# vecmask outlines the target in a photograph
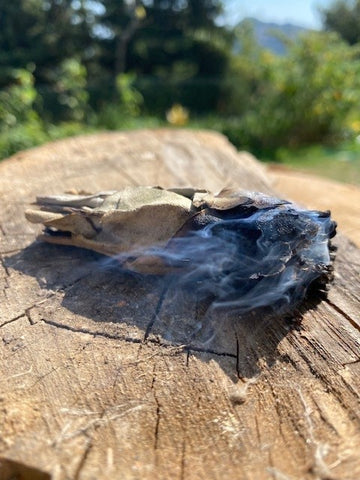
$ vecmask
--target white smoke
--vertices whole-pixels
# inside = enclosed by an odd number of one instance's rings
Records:
[[[161,258],[165,265],[172,269],[179,289],[188,289],[202,299],[209,297],[213,299],[212,308],[226,308],[235,309],[241,314],[264,307],[270,307],[280,313],[291,310],[303,300],[309,287],[315,280],[327,276],[331,268],[331,257],[329,249],[329,240],[335,233],[336,224],[332,221],[328,212],[308,211],[288,203],[274,201],[260,209],[241,206],[227,211],[215,211],[210,209],[193,220],[192,226],[184,236],[174,237],[165,248],[153,247],[134,254],[144,257],[148,256]]]

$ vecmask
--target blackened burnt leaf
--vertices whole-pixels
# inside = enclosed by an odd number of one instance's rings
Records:
[[[331,261],[329,249],[330,238],[335,234],[335,223],[331,220],[329,212],[319,212],[302,209],[286,201],[255,192],[227,189],[215,195],[204,190],[188,189],[165,190],[159,187],[129,187],[121,191],[103,192],[94,195],[74,196],[72,203],[71,195],[54,197],[42,197],[37,200],[38,210],[27,211],[27,218],[34,223],[43,223],[46,228],[42,240],[87,248],[116,257],[127,268],[150,274],[176,273],[180,286],[189,287],[201,295],[214,297],[214,305],[235,308],[242,312],[266,306],[272,306],[277,309],[290,309],[303,299],[309,286],[317,279],[326,277],[330,269]]]

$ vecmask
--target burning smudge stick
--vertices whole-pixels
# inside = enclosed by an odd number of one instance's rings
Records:
[[[36,204],[39,208],[28,210],[25,215],[30,222],[43,224],[46,228],[40,239],[52,243],[82,247],[115,257],[128,269],[149,274],[177,273],[180,285],[194,287],[200,296],[214,296],[213,306],[235,308],[243,313],[262,307],[271,307],[280,312],[290,310],[301,302],[311,284],[316,281],[325,284],[331,277],[331,265],[330,240],[335,234],[336,224],[331,220],[329,212],[309,211],[283,200],[257,193],[226,188],[216,195],[203,190],[189,188],[165,190],[159,187],[128,187],[123,190],[82,195],[67,194],[49,197],[38,197]]]

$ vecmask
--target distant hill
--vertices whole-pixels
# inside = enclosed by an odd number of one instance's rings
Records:
[[[281,55],[286,54],[286,47],[281,40],[281,36],[291,39],[295,39],[300,34],[309,30],[307,29],[290,23],[284,24],[280,24],[263,22],[255,18],[247,18],[242,21],[240,25],[245,22],[250,23],[253,27],[255,36],[260,46],[269,50],[276,54]],[[280,39],[276,36],[279,35]]]

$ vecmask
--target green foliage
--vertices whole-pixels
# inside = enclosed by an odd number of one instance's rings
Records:
[[[45,124],[35,110],[35,105],[39,97],[34,85],[34,76],[30,71],[23,69],[14,69],[8,72],[9,86],[0,91],[0,158],[7,157],[20,150],[26,149],[53,139],[71,135],[84,131],[86,127],[79,123],[69,122],[57,125]],[[84,85],[81,80],[84,76],[84,72],[76,62],[68,61],[61,67],[66,74],[62,76],[63,80],[61,92],[65,92],[68,96],[69,100],[73,99],[77,101],[70,105],[74,112],[74,118],[76,118],[76,112],[84,113],[87,97],[82,97]]]
[[[287,45],[287,54],[280,57],[262,49],[256,44],[250,24],[242,23],[241,27],[232,31],[220,26],[216,20],[223,6],[220,0],[76,0],[14,0],[4,3],[0,17],[0,157],[48,140],[98,128],[116,129],[165,124],[165,113],[176,103],[189,112],[190,126],[206,126],[223,132],[238,148],[247,148],[258,154],[278,152],[280,147],[291,148],[321,142],[337,143],[360,134],[360,120],[358,110],[360,102],[360,46],[350,46],[333,33],[310,33]],[[338,31],[349,43],[356,43],[360,37],[360,0],[349,2],[341,0],[323,12],[326,27]]]
[[[8,132],[0,131],[0,159],[5,158],[21,150],[27,149],[45,142],[48,138],[40,123],[36,122],[32,122],[17,125]]]
[[[270,160],[281,163],[296,169],[305,170],[313,174],[330,178],[335,180],[353,184],[360,185],[360,142],[356,140],[351,142],[347,142],[336,146],[314,145],[297,149],[293,149],[282,147],[277,150],[274,157]],[[262,157],[264,161],[270,159]]]
[[[39,117],[34,109],[34,105],[37,95],[36,89],[34,87],[34,78],[31,72],[24,69],[14,69],[8,72],[8,78],[12,80],[9,86],[0,91],[0,151],[3,156],[7,156],[19,150],[31,147],[35,144],[44,141],[46,137],[43,131],[43,127]]]
[[[9,71],[8,76],[12,79],[12,83],[6,88],[0,91],[0,131],[6,131],[20,123],[25,122],[37,121],[37,115],[33,109],[33,105],[37,95],[36,89],[34,87],[34,78],[31,72],[24,69],[14,69]]]
[[[87,72],[85,67],[76,58],[70,58],[64,60],[53,70],[49,76],[53,80],[54,91],[56,95],[51,99],[58,102],[57,118],[65,119],[68,121],[80,121],[84,120],[86,114],[89,95],[86,89],[87,85]],[[56,108],[53,104],[52,108]]]
[[[116,78],[116,84],[117,92],[119,99],[119,103],[125,115],[136,116],[140,114],[142,103],[143,105],[143,98],[140,92],[134,87],[134,83],[137,77],[133,74],[119,74]]]
[[[324,26],[328,30],[337,32],[345,41],[352,45],[360,42],[360,0],[337,0],[328,7],[321,10]]]
[[[234,58],[227,85],[232,84],[227,99],[236,98],[232,105],[228,104],[232,115],[241,115],[241,122],[239,126],[237,144],[249,145],[254,151],[274,149],[281,145],[304,145],[321,141],[339,141],[352,133],[348,126],[349,118],[360,102],[360,71],[359,48],[350,47],[333,33],[308,33],[290,46],[288,54],[282,57],[277,57],[254,46],[254,42],[249,42],[249,32],[244,32],[241,53]]]
[[[57,124],[48,124],[46,127],[46,134],[47,136],[46,141],[50,141],[81,134],[93,132],[94,128],[93,127],[80,122],[73,121],[73,122],[67,121],[69,122],[64,122]]]
[[[136,28],[130,28],[134,23],[129,19],[126,25],[122,25],[119,18],[112,15],[111,22],[106,24],[113,33],[112,37],[102,42],[103,51],[110,57],[115,52],[115,63],[124,64],[124,42],[127,41],[125,71],[134,71],[138,78],[136,86],[143,96],[145,109],[151,114],[162,114],[175,102],[190,106],[197,111],[208,112],[215,108],[219,99],[221,79],[226,68],[231,46],[231,35],[226,33],[226,29],[216,26],[215,18],[221,11],[221,2],[217,0],[155,0],[143,2],[146,10],[146,17],[143,22],[138,22]],[[106,2],[105,18],[110,12],[110,2]],[[221,47],[215,39],[222,38]],[[121,18],[123,23],[126,18],[123,14]],[[222,47],[226,42],[226,48]]]
[[[148,113],[162,113],[175,102],[183,104],[193,103],[195,110],[208,111],[215,108],[219,99],[221,79],[225,70],[231,46],[231,36],[224,28],[217,25],[216,20],[222,9],[221,0],[120,0],[14,0],[3,3],[0,18],[0,88],[7,85],[6,69],[12,67],[25,68],[30,61],[34,66],[35,85],[39,94],[36,109],[46,121],[79,121],[87,115],[82,112],[88,93],[90,106],[96,110],[107,101],[112,101],[117,92],[116,78],[118,74],[135,72],[138,78],[144,76],[149,82],[138,82],[137,86],[143,96]],[[162,85],[164,92],[163,97],[169,99],[164,103],[158,89]],[[83,78],[88,76],[87,85],[83,88]],[[220,37],[222,45],[226,43],[226,49],[218,46]],[[217,77],[216,81],[208,80],[208,76]],[[171,84],[167,90],[167,79]]]
[[[135,75],[131,74],[119,74],[116,79],[116,95],[112,102],[106,102],[95,117],[95,122],[98,126],[112,130],[125,127],[132,123],[132,119],[138,117],[141,111],[141,107],[143,102],[143,98],[140,92],[135,88],[134,83],[136,79]]]

